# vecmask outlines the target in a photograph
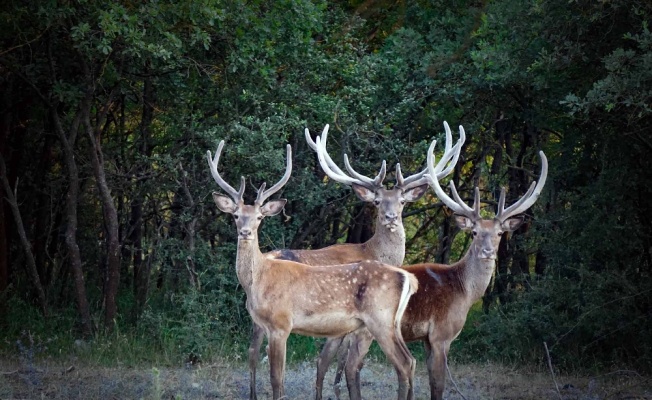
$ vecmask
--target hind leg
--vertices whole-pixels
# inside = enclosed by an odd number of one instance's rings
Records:
[[[394,366],[398,377],[398,400],[412,400],[414,397],[413,385],[414,373],[416,362],[407,348],[399,332],[397,336],[393,331],[382,330],[379,332],[373,332],[378,343],[385,354]]]
[[[344,337],[340,337],[338,338],[329,338],[324,345],[317,360],[317,374],[315,387],[316,389],[316,400],[322,400],[323,383],[326,373],[331,362],[343,341]]]
[[[346,362],[345,372],[347,381],[347,386],[349,393],[349,398],[352,400],[361,400],[361,394],[360,371],[362,369],[364,356],[366,355],[373,340],[373,337],[367,329],[362,329],[348,335],[352,337]]]

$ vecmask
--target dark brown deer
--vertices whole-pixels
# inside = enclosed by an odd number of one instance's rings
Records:
[[[264,217],[279,214],[286,203],[285,199],[265,201],[288,181],[291,171],[291,147],[287,145],[287,161],[286,172],[281,180],[267,191],[264,182],[259,189],[257,198],[253,205],[244,204],[245,178],[241,178],[241,188],[237,191],[222,179],[216,167],[225,141],[221,141],[214,159],[208,151],[208,160],[214,180],[229,196],[213,193],[214,200],[219,210],[234,215],[238,236],[236,270],[239,281],[247,295],[247,308],[254,323],[264,331],[269,343],[268,352],[273,399],[285,397],[283,385],[285,370],[286,342],[290,333],[321,337],[339,337],[360,329],[365,329],[371,332],[395,368],[398,376],[398,399],[411,399],[413,395],[413,378],[415,361],[401,338],[400,321],[410,296],[416,291],[418,285],[414,276],[398,268],[370,260],[340,265],[314,266],[287,260],[279,260],[261,253],[258,241],[258,228]]]
[[[479,188],[475,188],[474,207],[470,207],[462,201],[452,181],[450,187],[453,199],[448,196],[440,186],[433,167],[434,157],[432,145],[428,154],[428,167],[431,173],[426,176],[439,199],[454,212],[455,221],[460,229],[471,232],[473,239],[469,249],[460,261],[451,265],[429,263],[403,266],[404,270],[413,273],[419,281],[419,290],[411,298],[402,320],[402,335],[406,342],[422,340],[426,348],[431,398],[439,400],[443,398],[447,357],[451,342],[460,334],[472,305],[482,297],[489,284],[495,268],[497,250],[502,234],[516,230],[524,220],[519,216],[535,203],[545,184],[548,167],[547,160],[543,152],[539,152],[541,159],[541,171],[539,183],[533,182],[525,195],[505,210],[505,188],[501,191],[496,216],[491,219],[483,219],[480,215],[480,203]],[[360,390],[359,374],[363,359],[372,340],[371,335],[359,331],[350,347],[345,367],[349,392]],[[318,370],[318,377],[324,373]]]

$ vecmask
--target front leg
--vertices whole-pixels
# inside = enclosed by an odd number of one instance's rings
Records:
[[[272,400],[278,400],[284,397],[284,378],[286,358],[286,351],[287,339],[289,335],[289,330],[276,329],[271,331],[268,338],[269,348],[268,357],[269,355],[270,369],[270,377],[273,395]]]
[[[249,400],[257,400],[256,391],[256,371],[259,358],[260,348],[262,344],[264,337],[264,330],[258,325],[254,322],[252,322],[252,335],[250,345],[248,352],[248,359],[250,375],[250,393]]]
[[[344,337],[340,337],[338,338],[329,338],[324,345],[317,360],[317,374],[315,387],[316,391],[315,400],[322,400],[323,383],[326,373],[331,362],[341,345]]]
[[[427,359],[426,361],[428,370],[431,395],[431,400],[442,400],[445,386],[446,363],[448,350],[449,352],[450,342],[430,340],[426,344]]]

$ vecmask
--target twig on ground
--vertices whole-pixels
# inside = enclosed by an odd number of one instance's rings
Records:
[[[468,400],[460,390],[455,380],[453,379],[452,374],[448,365],[448,363],[446,351],[444,351],[444,358],[447,372],[450,380],[458,393],[464,400]]]
[[[549,367],[552,377],[553,381],[555,385],[558,396],[560,400],[562,399],[562,397],[560,391],[559,386],[556,379],[552,365],[550,354],[548,348],[547,344],[545,341],[543,342],[547,358],[548,367]]]
[[[15,371],[5,372],[0,372],[0,375],[11,375],[19,372],[17,371],[19,370],[13,370]]]

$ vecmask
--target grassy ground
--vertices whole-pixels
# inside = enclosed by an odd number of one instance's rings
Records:
[[[174,368],[140,367],[98,367],[73,361],[40,361],[28,365],[17,360],[0,360],[0,399],[240,399],[248,397],[249,378],[247,368],[241,360],[220,359],[211,363],[205,362],[195,366]],[[559,386],[558,393],[549,371],[518,370],[495,364],[473,365],[454,365],[450,368],[458,387],[466,399],[559,399],[566,400],[629,399],[652,399],[652,379],[624,370],[598,376],[555,376]],[[396,379],[393,369],[383,361],[370,359],[361,373],[363,399],[379,399],[394,398],[396,391]],[[309,399],[314,397],[315,362],[298,362],[289,366],[286,376],[286,394],[289,399]],[[421,362],[416,370],[416,399],[429,399],[428,379],[424,366]],[[260,400],[271,398],[268,366],[264,361],[260,369],[257,394]],[[336,399],[332,384],[334,366],[326,379],[324,399]],[[445,399],[463,399],[448,380]],[[341,399],[349,399],[344,386]]]

